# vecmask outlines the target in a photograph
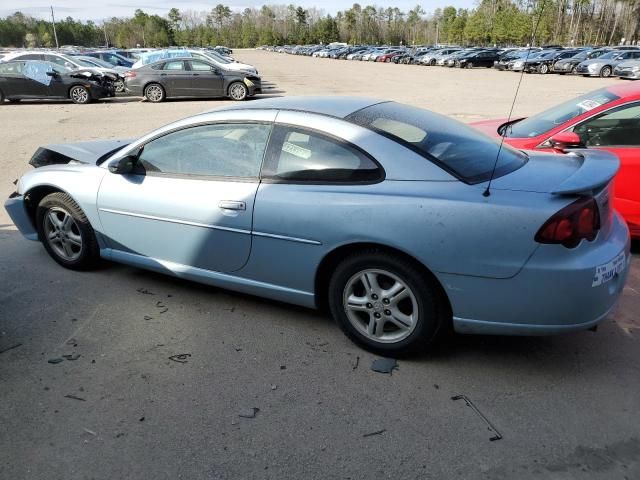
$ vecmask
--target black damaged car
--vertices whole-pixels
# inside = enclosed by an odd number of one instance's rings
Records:
[[[530,58],[525,64],[524,69],[526,73],[533,73],[546,74],[552,71],[555,63],[560,60],[571,57],[579,53],[582,50],[575,49],[571,50],[554,50],[543,53],[533,58]]]
[[[470,51],[460,56],[455,59],[455,66],[461,68],[465,68],[484,67],[489,68],[493,67],[495,62],[499,59],[499,54],[497,50],[482,50],[478,51]]]
[[[85,104],[102,98],[115,96],[115,84],[116,76],[90,69],[78,69],[72,70],[50,62],[35,60],[14,60],[0,63],[0,103],[6,99],[12,102],[17,102],[23,99],[69,99],[78,104]]]

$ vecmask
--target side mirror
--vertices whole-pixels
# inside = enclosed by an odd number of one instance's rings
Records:
[[[57,75],[58,74],[54,71],[49,71],[45,72],[46,75],[52,77],[56,77]]]
[[[136,163],[138,159],[138,155],[131,154],[114,161],[109,164],[108,168],[111,173],[118,174],[127,174],[132,172]]]
[[[574,132],[566,131],[557,134],[550,138],[550,143],[552,148],[560,152],[564,152],[566,149],[575,148],[580,148],[584,147],[584,145],[578,134]]]

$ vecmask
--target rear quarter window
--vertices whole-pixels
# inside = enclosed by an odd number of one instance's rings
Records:
[[[527,155],[505,144],[501,146],[498,142],[462,123],[441,115],[418,108],[393,102],[384,102],[367,107],[351,114],[345,119],[351,122],[370,129],[403,145],[436,164],[465,183],[474,184],[489,180],[495,167],[495,178],[511,172],[521,167],[527,160]]]

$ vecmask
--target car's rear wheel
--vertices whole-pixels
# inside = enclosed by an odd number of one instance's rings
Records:
[[[157,103],[161,102],[165,99],[166,95],[164,88],[159,84],[155,83],[151,83],[145,87],[144,92],[144,97],[149,101],[153,103]]]
[[[248,95],[248,89],[244,83],[240,82],[234,82],[229,86],[228,91],[228,96],[233,100],[238,101],[242,101],[246,99]]]
[[[68,194],[61,192],[55,192],[44,197],[38,205],[36,213],[36,221],[39,237],[50,256],[61,265],[67,268],[77,270],[85,270],[93,267],[99,262],[99,248],[94,231],[83,211]]]
[[[577,72],[577,65],[576,65],[571,68],[571,72],[569,73],[573,74],[576,74]]]
[[[606,78],[611,76],[612,72],[612,70],[610,66],[604,66],[600,71],[600,77]]]
[[[470,69],[474,68],[474,66],[473,62],[467,62],[466,68]]]
[[[348,257],[337,266],[329,284],[328,298],[332,315],[346,335],[356,343],[373,352],[388,356],[408,355],[427,348],[436,336],[445,321],[444,311],[435,281],[429,278],[406,259],[398,255],[373,250]]]
[[[0,104],[4,102],[5,98],[4,94],[1,89],[0,92]]]
[[[546,64],[541,64],[538,70],[540,74],[547,74],[549,71],[549,66]]]
[[[88,89],[81,85],[74,85],[69,91],[69,97],[74,103],[79,104],[87,104],[91,102],[91,96]]]

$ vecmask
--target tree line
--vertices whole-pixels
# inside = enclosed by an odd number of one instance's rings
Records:
[[[410,45],[444,43],[468,44],[525,45],[530,43],[532,32],[536,30],[535,44],[592,45],[640,43],[640,0],[481,0],[476,8],[464,9],[451,6],[428,13],[419,5],[406,12],[398,8],[356,4],[331,16],[320,9],[289,5],[272,5],[235,11],[220,3],[207,13],[171,8],[166,16],[150,15],[139,9],[129,18],[111,18],[99,23],[91,21],[82,22],[69,17],[55,23],[59,45],[134,47],[194,46],[225,45],[229,47],[254,47],[260,45],[327,43],[337,41],[360,44]],[[0,47],[55,47],[55,38],[51,22],[17,12],[0,20]]]

